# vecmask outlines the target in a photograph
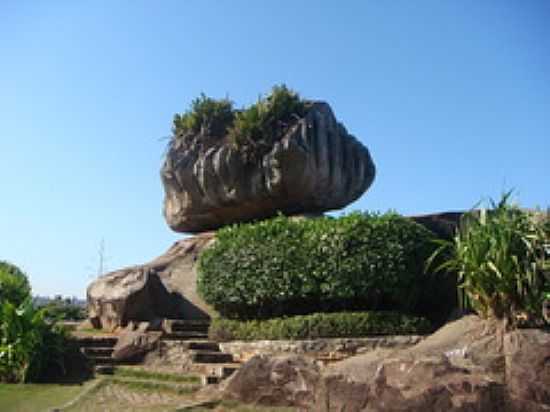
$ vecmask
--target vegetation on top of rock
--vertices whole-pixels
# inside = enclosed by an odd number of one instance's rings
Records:
[[[258,319],[309,313],[360,310],[395,310],[405,312],[441,312],[448,303],[439,301],[446,283],[423,272],[425,261],[434,251],[433,234],[418,224],[393,212],[382,215],[356,213],[343,217],[294,220],[282,216],[252,224],[234,225],[218,230],[216,243],[201,255],[199,263],[198,291],[223,317],[242,319]]]
[[[246,155],[254,157],[254,154],[266,148],[270,148],[274,142],[280,139],[293,122],[305,115],[307,104],[298,94],[284,85],[275,85],[268,95],[259,97],[257,102],[248,107],[241,110],[235,110],[232,102],[228,98],[214,99],[203,94],[199,97],[193,100],[188,111],[174,116],[173,125],[173,139],[180,138],[193,142],[198,138],[215,138],[229,143]]]
[[[444,256],[446,260],[439,268],[453,270],[458,273],[459,290],[463,291],[461,300],[463,305],[473,309],[482,316],[506,319],[513,324],[524,322],[528,324],[540,324],[542,303],[550,289],[550,268],[548,261],[550,238],[549,215],[542,218],[509,203],[511,192],[507,192],[498,203],[491,201],[489,210],[484,209],[464,215],[461,227],[452,241],[439,241],[440,246],[428,262],[429,266],[433,258]]]
[[[173,121],[173,128],[174,138],[183,137],[189,134],[202,134],[217,137],[222,137],[226,132],[228,127],[232,124],[234,117],[233,103],[227,98],[217,100],[206,96],[203,92],[199,97],[193,100],[189,110],[181,114],[175,114]]]
[[[337,337],[360,337],[376,335],[425,334],[432,330],[431,323],[425,318],[401,314],[396,312],[377,311],[375,312],[358,312],[316,313],[307,315],[260,320],[241,321],[217,318],[212,320],[209,330],[209,338],[218,341],[243,340],[254,340],[311,339]]]

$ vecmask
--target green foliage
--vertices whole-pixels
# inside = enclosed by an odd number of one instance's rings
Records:
[[[546,259],[545,245],[549,238],[546,223],[537,222],[532,215],[509,202],[511,192],[507,192],[498,203],[491,201],[491,210],[472,211],[464,217],[462,224],[453,241],[439,241],[440,246],[427,263],[430,265],[434,258],[444,256],[447,260],[438,268],[455,270],[458,274],[459,289],[464,292],[462,302],[464,306],[472,308],[480,315],[507,319],[514,323],[519,315],[527,315],[531,317],[539,317],[540,310],[545,291],[550,285],[544,278]]]
[[[236,113],[235,121],[229,131],[229,140],[233,145],[254,154],[254,148],[261,146],[271,148],[273,142],[277,141],[288,128],[292,122],[304,116],[306,110],[306,106],[297,93],[283,85],[273,87],[271,93],[265,97],[260,97],[256,103],[245,109]]]
[[[223,317],[244,319],[267,318],[286,315],[347,310],[397,310],[405,312],[415,311],[423,295],[433,284],[431,276],[424,274],[424,262],[434,249],[432,233],[410,220],[393,213],[380,215],[355,213],[338,219],[326,218],[296,220],[281,216],[253,224],[235,225],[218,230],[216,243],[201,255],[199,265],[198,291]]]
[[[197,137],[196,135],[221,138],[226,135],[231,145],[239,150],[249,159],[255,159],[264,151],[270,149],[275,141],[279,140],[291,124],[297,119],[303,117],[306,111],[306,104],[297,93],[283,85],[273,86],[270,93],[266,97],[260,96],[257,102],[249,107],[241,110],[234,110],[232,102],[227,98],[218,100],[208,97],[203,94],[198,98],[194,99],[189,110],[181,114],[175,114],[173,122],[173,132],[175,138]]]
[[[431,331],[431,324],[426,318],[405,315],[394,312],[379,311],[375,312],[350,312],[328,313],[317,313],[299,316],[278,318],[266,320],[256,320],[242,321],[217,318],[213,319],[209,331],[209,338],[219,341],[238,340],[249,340],[308,339],[338,337],[359,337],[375,335],[404,334],[424,334]]]
[[[29,297],[22,304],[17,307],[9,301],[5,301],[0,304],[0,381],[9,382],[26,382],[39,379],[43,374],[55,368],[63,369],[62,361],[66,337],[66,333],[52,324],[46,321],[44,311],[34,308]]]
[[[12,303],[13,305],[18,306],[30,296],[31,290],[26,274],[16,266],[10,263],[4,261],[0,261],[0,304],[7,301]]]
[[[190,109],[184,113],[175,115],[173,121],[173,131],[175,136],[184,136],[190,133],[195,134],[202,133],[210,136],[221,137],[225,134],[227,129],[232,122],[234,117],[233,104],[228,98],[218,100],[208,97],[203,92],[200,96],[192,101]]]
[[[72,302],[71,299],[65,299],[57,298],[40,307],[45,311],[45,316],[50,319],[61,320],[82,320],[86,318],[86,309],[83,307]]]

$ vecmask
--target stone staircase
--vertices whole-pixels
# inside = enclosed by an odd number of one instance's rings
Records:
[[[209,322],[194,320],[165,320],[163,327],[166,331],[160,339],[164,341],[176,341],[182,344],[189,355],[192,371],[200,375],[203,385],[219,383],[239,368],[240,364],[235,362],[232,354],[222,352],[218,343],[208,340],[208,334]],[[139,365],[139,361],[118,361],[112,358],[113,349],[117,342],[117,334],[96,334],[98,335],[77,336],[75,337],[82,353],[92,364],[96,373],[111,374],[117,365]]]
[[[99,373],[110,373],[117,362],[111,355],[118,339],[115,335],[91,335],[87,336],[78,336],[75,338],[81,352],[91,364],[94,370]]]
[[[185,341],[185,345],[189,353],[193,366],[193,370],[201,375],[203,385],[211,384],[215,384],[228,377],[239,368],[240,364],[235,362],[232,354],[222,352],[218,343],[213,341],[208,340],[208,335],[209,321],[171,320],[166,321],[168,327],[166,329],[172,331],[161,338],[164,340],[172,340]]]

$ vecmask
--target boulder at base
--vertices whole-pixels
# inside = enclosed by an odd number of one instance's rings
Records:
[[[172,229],[178,232],[199,232],[215,229],[227,224],[250,221],[275,216],[279,211],[287,215],[316,213],[343,208],[360,197],[370,187],[375,175],[375,167],[368,150],[337,121],[329,105],[322,102],[314,102],[305,116],[294,123],[282,138],[251,162],[235,148],[222,139],[209,139],[203,136],[195,136],[196,140],[174,139],[167,153],[161,175],[165,191],[164,214],[167,222]]]
[[[383,349],[352,357],[321,370],[307,358],[295,357],[254,357],[231,377],[224,388],[224,397],[267,406],[293,406],[312,411],[417,412],[525,412],[550,410],[550,332],[541,330],[520,330],[505,332],[500,324],[469,316],[449,324],[411,348],[396,350]]]
[[[126,327],[129,322],[151,322],[160,319],[209,319],[214,312],[196,293],[197,266],[199,253],[213,243],[215,234],[208,232],[178,241],[163,255],[149,263],[119,270],[100,277],[90,284],[87,290],[88,315],[94,327],[113,331],[116,327]]]

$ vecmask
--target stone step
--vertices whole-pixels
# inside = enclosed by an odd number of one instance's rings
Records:
[[[218,363],[231,363],[233,360],[233,355],[228,353],[209,351],[190,351],[191,358],[192,362],[197,363],[217,364]]]
[[[111,347],[93,347],[89,346],[87,347],[83,347],[82,346],[81,351],[84,355],[88,357],[103,356],[111,356],[113,352],[113,348]]]
[[[210,320],[192,320],[172,319],[168,319],[164,321],[164,329],[174,331],[198,331],[202,332],[207,333],[210,324]]]
[[[162,337],[163,340],[199,340],[206,339],[209,337],[206,333],[198,331],[177,331],[170,333],[165,333]]]
[[[116,363],[118,363],[115,359],[110,356],[88,356],[88,359],[94,363],[94,365],[113,365]]]
[[[96,336],[77,337],[73,338],[74,342],[80,347],[109,347],[111,348],[115,346],[118,340],[118,338],[114,336],[100,336],[94,335]]]
[[[234,363],[218,366],[213,366],[208,364],[203,365],[203,373],[201,379],[203,385],[217,384],[232,375],[240,366],[240,364]]]
[[[218,343],[217,342],[209,341],[191,341],[189,342],[188,342],[187,346],[189,350],[199,350],[213,352],[220,352],[220,347]]]

